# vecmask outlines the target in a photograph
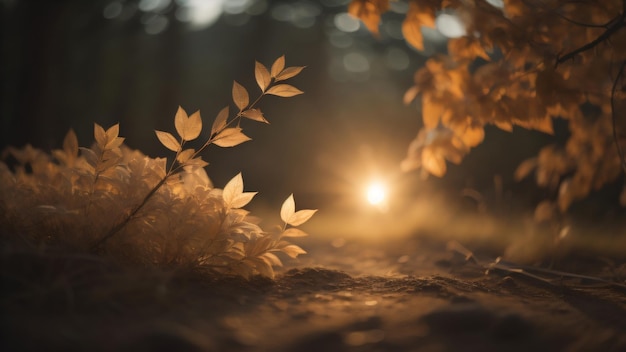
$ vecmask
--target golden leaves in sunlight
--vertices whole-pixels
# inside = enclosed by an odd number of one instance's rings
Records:
[[[361,20],[369,30],[369,31],[378,36],[379,32],[379,25],[381,14],[387,11],[389,7],[389,0],[353,0],[348,6],[348,13],[353,16]]]
[[[276,252],[293,258],[307,252],[287,239],[307,236],[304,231],[296,227],[308,221],[317,210],[308,209],[296,211],[294,198],[291,194],[280,210],[285,223],[274,231],[264,231],[257,225],[259,221],[243,209],[258,192],[245,192],[241,172],[232,178],[222,189],[214,188],[204,168],[208,163],[199,155],[210,145],[232,147],[251,139],[242,132],[241,121],[246,120],[268,123],[263,114],[257,106],[262,97],[269,94],[287,97],[303,93],[295,87],[277,82],[296,76],[304,67],[285,67],[285,59],[283,55],[273,63],[271,72],[259,62],[255,62],[255,75],[262,93],[251,103],[247,89],[236,82],[232,83],[232,97],[237,113],[231,117],[229,105],[220,110],[212,124],[210,133],[199,147],[191,148],[190,144],[202,135],[203,122],[199,111],[190,115],[180,106],[174,116],[174,133],[156,130],[156,137],[163,146],[175,154],[169,164],[165,158],[151,158],[123,145],[124,138],[119,136],[120,126],[116,124],[106,129],[94,123],[94,143],[91,148],[79,147],[76,135],[71,129],[64,138],[62,150],[53,150],[52,157],[29,146],[23,149],[8,148],[19,164],[13,170],[0,160],[0,199],[0,229],[10,229],[38,243],[58,243],[97,253],[104,251],[111,255],[150,265],[184,268],[247,277],[254,275],[274,276],[273,267],[283,265]]]
[[[405,39],[410,45],[419,50],[424,50],[423,40],[423,36],[421,31],[421,27],[424,26],[432,28],[435,28],[435,14],[436,10],[431,3],[423,1],[414,1],[409,2],[409,9],[405,18],[402,24],[402,32]]]

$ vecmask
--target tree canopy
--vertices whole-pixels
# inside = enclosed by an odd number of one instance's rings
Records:
[[[444,176],[448,162],[460,163],[470,150],[484,141],[486,125],[494,125],[505,131],[513,131],[513,125],[553,134],[553,119],[559,118],[567,121],[569,132],[566,142],[545,146],[537,156],[521,163],[514,176],[518,180],[534,174],[538,185],[558,189],[558,199],[551,206],[565,212],[574,200],[583,199],[591,192],[618,178],[626,166],[623,150],[626,146],[626,88],[624,76],[626,59],[626,0],[409,0],[409,7],[402,25],[403,34],[407,42],[416,49],[423,50],[422,27],[436,27],[437,16],[443,14],[455,16],[463,24],[465,32],[447,41],[447,53],[434,54],[414,75],[414,84],[404,94],[404,102],[421,104],[423,126],[409,146],[407,155],[402,164],[403,170],[421,170],[422,175]],[[390,6],[390,0],[353,0],[349,5],[349,13],[360,18],[370,31],[377,35],[381,16]],[[621,204],[626,206],[626,187],[620,197]]]

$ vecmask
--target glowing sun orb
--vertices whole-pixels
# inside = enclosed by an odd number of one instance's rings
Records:
[[[378,182],[373,182],[368,186],[366,194],[368,202],[372,205],[378,205],[384,202],[386,195],[386,187],[382,183]]]

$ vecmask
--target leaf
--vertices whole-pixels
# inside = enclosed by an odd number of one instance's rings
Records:
[[[403,97],[403,101],[405,105],[407,105],[411,103],[417,96],[419,93],[419,87],[417,86],[412,86],[412,87],[408,89],[405,93]]]
[[[439,177],[443,177],[446,172],[446,164],[444,159],[433,151],[432,148],[425,148],[422,153],[422,166],[430,173],[435,176]]]
[[[202,128],[202,124],[201,117],[199,111],[196,112],[189,117],[183,108],[179,106],[179,107],[175,116],[175,127],[178,134],[183,140],[188,141],[196,139],[200,134]]]
[[[267,252],[263,254],[260,257],[267,261],[270,265],[277,266],[282,266],[282,262],[281,261],[277,256],[272,253]]]
[[[119,123],[112,126],[106,131],[106,135],[107,141],[111,141],[118,137],[119,133]]]
[[[234,103],[239,109],[239,111],[241,111],[247,107],[249,103],[249,96],[247,90],[241,85],[237,82],[233,81],[232,95]]]
[[[402,32],[405,39],[410,45],[419,50],[424,50],[423,40],[423,36],[421,32],[421,28],[420,23],[416,21],[411,19],[407,16],[402,24]]]
[[[270,74],[268,70],[264,65],[257,61],[255,61],[255,76],[257,83],[262,91],[265,92],[271,81],[271,79]]]
[[[98,158],[96,154],[93,150],[84,147],[80,147],[81,154],[85,159],[89,165],[95,168],[95,167],[98,163]]]
[[[227,106],[221,110],[220,111],[217,116],[213,123],[211,131],[211,135],[213,135],[218,132],[220,131],[226,126],[229,113],[229,107]]]
[[[530,174],[537,166],[538,165],[538,161],[536,157],[535,157],[524,160],[519,166],[518,166],[514,173],[514,178],[516,181],[520,181]]]
[[[301,225],[310,219],[317,211],[317,210],[308,209],[304,209],[296,212],[289,218],[288,224],[293,226],[297,226]]]
[[[300,73],[306,66],[296,66],[292,67],[288,67],[281,71],[276,77],[276,81],[279,81],[288,79],[294,77]]]
[[[433,129],[437,127],[439,123],[440,119],[444,112],[445,107],[441,103],[436,101],[432,101],[426,94],[422,98],[423,103],[422,106],[422,116],[425,129]]]
[[[173,135],[167,132],[156,130],[155,131],[157,137],[162,144],[168,149],[172,151],[177,152],[180,150],[181,146],[180,144]]]
[[[185,138],[188,142],[195,139],[198,138],[201,132],[202,128],[202,121],[201,116],[199,111],[197,111],[191,115],[187,121],[185,128],[185,134],[186,132]]]
[[[242,112],[242,116],[252,120],[265,123],[269,123],[265,118],[262,113],[259,109],[249,109]]]
[[[111,140],[106,144],[105,149],[114,149],[120,147],[123,143],[125,139],[126,138],[121,137],[117,137],[112,140]]]
[[[232,147],[252,139],[241,132],[241,128],[235,127],[237,128],[227,128],[223,130],[217,135],[212,143],[221,147]]]
[[[194,155],[195,151],[194,149],[187,149],[178,154],[176,159],[182,164],[183,164],[186,162]]]
[[[276,59],[275,61],[272,65],[271,70],[271,77],[275,77],[283,71],[285,64],[285,56],[283,55]]]
[[[293,227],[286,230],[282,233],[282,237],[305,237],[309,235],[305,232],[297,228]]]
[[[243,193],[243,180],[242,175],[243,174],[239,173],[229,181],[225,186],[223,190],[222,195],[224,201],[229,207],[233,202],[239,195]]]
[[[258,192],[244,192],[240,194],[231,202],[230,207],[236,209],[241,208],[247,205],[254,197]]]
[[[292,258],[296,258],[299,254],[306,254],[306,251],[296,245],[289,245],[282,248],[281,247],[281,251],[288,255],[288,256]]]
[[[290,85],[284,84],[278,84],[268,89],[266,93],[282,97],[292,97],[303,93],[302,91]]]
[[[280,216],[282,220],[286,223],[288,223],[290,219],[293,215],[295,212],[295,203],[294,198],[292,193],[284,202],[281,207]]]
[[[202,168],[209,165],[209,163],[203,160],[202,159],[199,155],[198,157],[186,161],[185,165],[188,166],[192,166]]]
[[[76,134],[73,129],[70,129],[66,135],[63,142],[63,149],[66,155],[70,157],[74,158],[78,155],[79,145],[78,147],[78,142]]]
[[[97,144],[103,149],[107,142],[107,138],[106,133],[102,127],[98,124],[94,122],[94,137],[96,141]]]
[[[379,25],[381,14],[387,10],[389,6],[389,0],[353,0],[348,7],[348,13],[353,16],[359,18],[375,36],[379,36]]]

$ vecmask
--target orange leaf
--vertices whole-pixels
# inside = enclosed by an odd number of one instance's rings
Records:
[[[444,159],[430,148],[425,148],[422,153],[422,165],[427,171],[435,176],[440,177],[444,176],[446,172],[446,164]]]
[[[213,123],[211,131],[211,135],[212,135],[220,131],[226,126],[229,113],[229,108],[228,106],[220,110],[220,111],[217,116]]]
[[[282,97],[292,97],[303,93],[302,91],[290,85],[284,84],[280,84],[274,86],[267,90],[266,94],[270,94]]]
[[[181,148],[180,144],[176,138],[171,134],[167,132],[156,130],[155,131],[157,137],[162,144],[167,148],[172,151],[176,152]]]
[[[242,112],[242,116],[252,120],[265,123],[269,123],[265,118],[262,113],[259,109],[249,109]]]
[[[241,111],[248,106],[249,102],[249,96],[247,90],[241,85],[238,82],[234,81],[233,83],[232,94],[233,100],[235,104],[239,109]]]
[[[285,80],[291,78],[299,74],[305,67],[306,66],[296,66],[292,67],[288,67],[281,71],[276,77],[276,81]]]
[[[365,25],[375,36],[379,36],[379,26],[381,14],[387,11],[389,7],[389,0],[353,0],[348,7],[348,13],[353,16],[360,19]]]
[[[415,20],[411,19],[407,16],[402,24],[402,32],[405,39],[410,45],[419,50],[424,50],[423,41],[423,37],[421,31],[421,27],[419,23]]]
[[[257,83],[263,92],[266,90],[269,85],[271,81],[270,73],[269,72],[267,68],[262,64],[257,61],[255,61],[255,76]]]
[[[283,54],[282,56],[275,60],[276,61],[272,64],[271,71],[271,77],[275,77],[282,72],[285,66],[285,57]]]
[[[221,147],[232,147],[252,139],[241,132],[241,128],[226,128],[217,135],[212,143]]]

